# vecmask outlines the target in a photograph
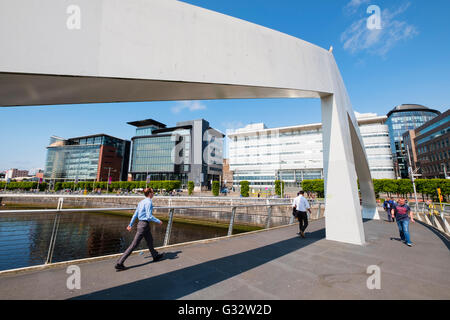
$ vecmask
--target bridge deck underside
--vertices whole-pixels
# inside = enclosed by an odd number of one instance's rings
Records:
[[[44,105],[61,104],[96,103],[122,102],[159,101],[190,100],[226,99],[275,98],[320,98],[330,93],[284,88],[276,88],[241,85],[235,85],[215,83],[202,83],[190,82],[116,78],[48,75],[11,73],[0,73],[0,106]]]
[[[296,234],[298,227],[292,226],[200,244],[192,244],[165,249],[166,259],[154,264],[149,254],[131,256],[125,265],[133,268],[117,273],[113,268],[115,260],[107,260],[81,264],[81,290],[68,290],[66,286],[67,276],[65,267],[58,267],[42,271],[0,277],[0,299],[221,299],[450,299],[450,257],[448,240],[431,228],[417,223],[410,227],[414,247],[410,248],[394,238],[399,238],[396,224],[383,221],[366,221],[365,225],[367,245],[359,246],[325,240],[324,220],[311,222],[306,239],[299,238]],[[366,283],[369,276],[366,272],[369,265],[378,265],[381,270],[381,290],[368,290]]]

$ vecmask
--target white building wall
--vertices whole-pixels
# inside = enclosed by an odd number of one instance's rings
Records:
[[[321,124],[316,124],[279,128],[266,129],[265,124],[252,124],[244,128],[236,130],[228,135],[230,139],[229,145],[230,170],[234,172],[234,184],[238,185],[241,180],[249,180],[252,186],[261,187],[270,187],[275,179],[281,179],[286,182],[291,183],[299,182],[305,179],[323,178],[323,145]],[[384,124],[385,118],[371,115],[360,120],[360,130],[369,162],[372,178],[377,179],[395,179],[389,136],[388,127]]]

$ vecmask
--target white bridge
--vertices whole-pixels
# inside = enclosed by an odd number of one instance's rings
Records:
[[[376,201],[366,155],[352,107],[337,65],[331,52],[291,36],[241,20],[174,0],[44,0],[2,0],[0,6],[0,106],[22,106],[135,101],[265,98],[320,98],[322,103],[326,208],[326,239],[362,245],[365,241],[362,217],[377,218]],[[359,180],[362,205],[360,204],[357,178]]]

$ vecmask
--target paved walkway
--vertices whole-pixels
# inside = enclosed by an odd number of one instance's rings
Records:
[[[81,264],[81,290],[70,290],[66,288],[67,275],[65,266],[18,275],[7,275],[0,277],[0,299],[218,299],[222,300],[229,299],[450,299],[450,253],[448,240],[432,229],[418,223],[411,226],[412,238],[416,245],[410,248],[394,238],[398,237],[397,224],[380,221],[365,222],[367,245],[357,246],[325,240],[324,220],[310,223],[308,238],[303,240],[297,236],[297,226],[293,226],[210,242],[205,244],[190,244],[166,250],[166,259],[154,264],[148,254],[131,256],[125,265],[133,267],[123,272],[117,272],[113,269],[114,259]],[[366,271],[369,265],[378,265],[381,270],[381,290],[369,290],[366,285],[369,276]]]

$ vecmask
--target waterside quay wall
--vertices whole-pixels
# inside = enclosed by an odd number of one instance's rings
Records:
[[[195,208],[174,209],[175,217],[223,223],[229,223],[232,213],[233,206],[236,206],[235,223],[239,224],[263,227],[267,225],[267,219],[270,214],[270,226],[276,226],[286,224],[291,220],[292,214],[292,209],[290,205],[291,199],[249,199],[225,197],[216,198],[210,197],[153,197],[154,207],[197,207]],[[32,195],[25,194],[21,195],[0,195],[0,204],[10,206],[26,206],[52,208],[56,208],[58,204],[59,198],[64,198],[63,208],[135,208],[138,203],[144,197],[136,196],[106,196],[62,195]],[[312,205],[312,213],[310,217],[312,219],[323,217],[324,205],[316,203]],[[168,215],[170,209],[160,209],[156,208],[154,215],[164,217]],[[273,206],[260,206],[266,204],[273,204]],[[131,215],[133,211],[131,210],[125,212]],[[208,207],[203,209],[198,207]],[[243,205],[247,207],[238,207]]]

